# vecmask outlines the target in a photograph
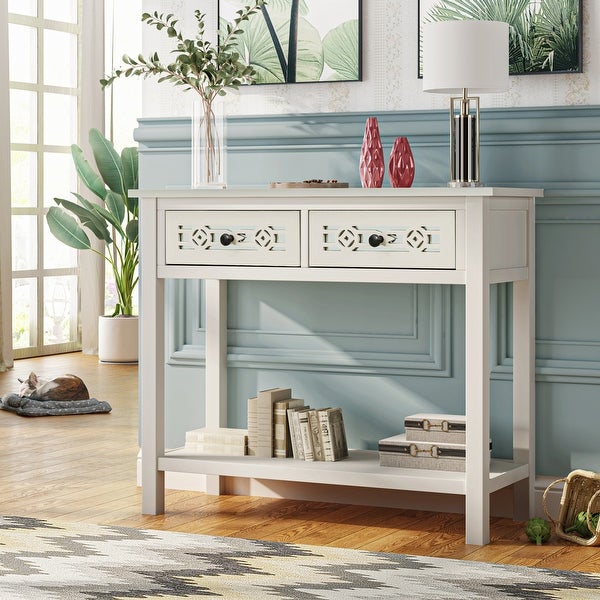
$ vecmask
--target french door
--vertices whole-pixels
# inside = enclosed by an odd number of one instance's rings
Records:
[[[78,142],[79,108],[81,101],[80,76],[82,3],[78,0],[8,0],[11,163],[13,345],[15,358],[75,350],[80,348],[77,252],[56,241],[47,228],[45,216],[55,197],[69,198],[72,191],[77,191],[77,179],[70,153],[70,144]]]

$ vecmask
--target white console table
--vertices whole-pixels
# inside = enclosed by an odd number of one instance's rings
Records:
[[[542,196],[542,190],[487,188],[450,189],[438,188],[405,189],[341,189],[140,191],[141,309],[140,393],[142,412],[142,512],[152,514],[164,512],[164,471],[343,485],[464,495],[466,499],[466,543],[481,544],[489,543],[489,496],[494,491],[514,484],[515,518],[525,519],[532,515],[534,468],[534,222],[535,196]],[[380,467],[377,452],[357,450],[347,460],[331,463],[245,457],[188,456],[164,451],[164,380],[165,356],[164,279],[191,278],[206,280],[206,426],[226,426],[227,404],[227,280],[380,282],[465,285],[466,294],[466,354],[465,399],[467,450],[466,473]],[[490,283],[513,282],[514,377],[513,382],[513,460],[489,460],[490,419],[489,334],[490,312]]]

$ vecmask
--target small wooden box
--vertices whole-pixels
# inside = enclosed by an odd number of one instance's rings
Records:
[[[404,422],[407,441],[417,441],[440,442],[454,444],[466,444],[466,415],[418,413],[406,417]]]

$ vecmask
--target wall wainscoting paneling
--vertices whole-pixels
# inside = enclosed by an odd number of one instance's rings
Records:
[[[414,412],[461,412],[464,392],[464,340],[462,334],[464,321],[464,292],[461,287],[384,285],[374,302],[360,285],[351,293],[339,284],[319,284],[318,289],[301,283],[233,282],[229,283],[229,360],[230,426],[245,427],[245,399],[261,388],[284,385],[315,406],[342,404],[352,446],[374,448],[379,438],[402,431],[404,415]],[[486,185],[543,188],[546,195],[537,201],[536,242],[537,474],[562,475],[576,467],[600,470],[593,433],[587,436],[567,424],[574,411],[586,414],[585,423],[600,422],[600,317],[600,106],[572,106],[568,107],[494,109],[483,110],[481,128],[482,180]],[[415,186],[445,186],[449,175],[447,111],[237,116],[228,119],[228,182],[231,187],[265,187],[269,182],[333,178],[359,187],[358,161],[366,117],[378,117],[386,157],[396,136],[408,136],[416,161]],[[168,328],[167,382],[173,392],[167,425],[168,445],[180,445],[185,430],[203,425],[204,332],[201,282],[169,282],[168,303],[176,309]],[[136,134],[140,152],[140,178],[143,189],[190,187],[190,120],[185,118],[141,119]],[[495,456],[508,457],[511,451],[512,310],[509,285],[497,285],[492,292],[495,320],[492,326],[492,433]],[[337,309],[332,323],[321,309],[317,293]]]
[[[272,181],[294,181],[316,178],[348,181],[351,186],[360,186],[358,162],[365,121],[368,116],[378,117],[384,150],[387,157],[396,136],[408,136],[416,161],[415,186],[445,185],[449,177],[448,111],[421,111],[326,114],[235,116],[228,119],[228,182],[230,186],[262,187]],[[574,191],[596,194],[599,181],[597,164],[600,106],[570,106],[553,108],[483,109],[481,124],[481,179],[485,184],[521,187],[544,187],[547,198],[564,191],[567,196]],[[190,120],[186,118],[161,119],[144,117],[134,135],[141,153],[140,178],[146,189],[157,187],[190,187]]]
[[[248,368],[372,374],[451,377],[451,295],[449,286],[400,285],[332,284],[289,283],[285,286],[272,282],[229,282],[228,366],[232,368]],[[175,321],[169,329],[168,364],[204,367],[205,362],[204,329],[201,307],[204,303],[202,286],[171,282],[168,301],[177,307]],[[374,322],[374,315],[389,315],[379,326],[380,331],[357,331],[357,324],[367,328]],[[345,304],[349,315],[354,315],[359,309],[365,314],[362,323],[354,322],[338,309]],[[295,305],[292,300],[302,293],[307,294],[300,305]],[[348,285],[355,288],[350,296],[355,308],[348,306]],[[188,328],[182,327],[181,315],[188,315]],[[307,315],[313,318],[311,323],[306,322]],[[382,293],[378,295],[373,288],[378,288]],[[336,315],[338,323],[331,323]]]

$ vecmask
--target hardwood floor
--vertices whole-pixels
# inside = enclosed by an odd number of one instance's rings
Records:
[[[461,515],[241,496],[214,496],[188,491],[168,491],[165,515],[145,516],[140,514],[140,491],[136,484],[136,458],[138,450],[137,366],[99,364],[96,357],[77,353],[16,361],[14,370],[0,374],[0,394],[18,391],[17,377],[27,377],[31,369],[46,379],[65,373],[75,373],[84,379],[93,397],[109,401],[113,409],[111,414],[25,418],[0,410],[0,493],[1,513],[71,522],[75,521],[248,538],[414,554],[593,572],[600,572],[600,548],[581,547],[553,536],[549,543],[539,547],[529,543],[523,532],[523,524],[496,518],[492,522],[492,543],[483,547],[464,544],[464,519]]]

